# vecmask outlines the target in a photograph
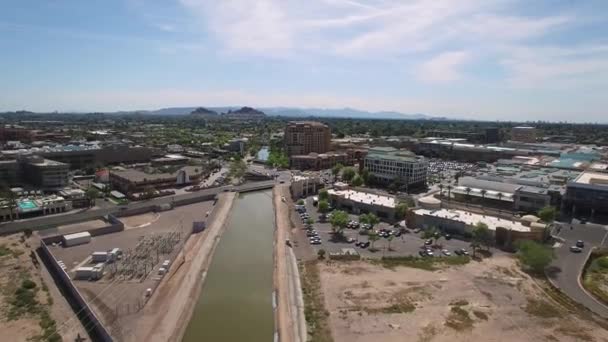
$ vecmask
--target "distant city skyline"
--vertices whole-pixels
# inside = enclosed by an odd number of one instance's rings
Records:
[[[408,114],[421,113],[453,119],[531,121],[607,122],[608,50],[608,2],[559,0],[542,2],[515,0],[415,0],[411,1],[389,0],[183,0],[175,1],[113,0],[94,2],[72,0],[44,1],[23,0],[3,3],[0,15],[0,46],[3,51],[0,66],[0,111],[90,111],[153,110],[166,107],[217,106],[352,108],[370,111],[395,111]]]

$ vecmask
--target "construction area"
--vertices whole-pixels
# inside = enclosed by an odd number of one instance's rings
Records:
[[[187,239],[192,235],[194,222],[200,228],[200,222],[205,222],[215,206],[213,200],[173,208],[146,212],[135,215],[94,221],[58,228],[43,235],[62,234],[53,238],[47,238],[46,246],[59,266],[66,272],[73,285],[88,304],[93,312],[114,340],[128,340],[130,335],[136,334],[133,330],[134,323],[140,318],[143,308],[165,276],[174,267],[179,267],[178,258]],[[70,331],[70,325],[66,324],[62,329]]]
[[[321,302],[329,314],[327,325],[334,341],[376,342],[409,341],[427,342],[456,341],[592,341],[603,342],[608,341],[607,323],[563,301],[560,296],[544,286],[542,282],[521,271],[511,255],[497,255],[479,262],[473,261],[465,265],[440,267],[434,270],[429,270],[404,266],[384,267],[380,264],[363,261],[351,262],[318,262],[320,284]]]

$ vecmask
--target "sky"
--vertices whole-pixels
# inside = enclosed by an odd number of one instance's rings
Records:
[[[511,0],[108,0],[101,1],[63,0],[0,0],[0,110],[65,111],[104,111],[154,109],[177,106],[225,106],[230,105],[341,108],[347,107],[373,111],[395,111],[464,119],[529,121],[608,122],[608,1],[562,0],[533,1]]]

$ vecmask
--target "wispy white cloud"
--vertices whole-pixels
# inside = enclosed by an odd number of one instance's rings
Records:
[[[462,78],[462,73],[460,69],[463,65],[469,61],[471,57],[471,53],[464,51],[453,51],[451,52],[446,52],[438,55],[423,63],[419,67],[416,72],[416,75],[419,80],[430,83],[446,83],[456,81]]]

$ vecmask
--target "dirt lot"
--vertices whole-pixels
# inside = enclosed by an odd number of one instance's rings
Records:
[[[363,261],[347,263],[319,263],[326,308],[330,313],[330,324],[334,341],[381,341],[385,342],[398,341],[554,341],[608,341],[608,331],[591,321],[569,313],[561,306],[545,295],[535,281],[520,271],[511,256],[501,255],[479,262],[472,262],[463,266],[453,266],[437,271],[427,271],[415,268],[400,267],[390,269]]]
[[[63,327],[62,323],[70,320],[73,315],[71,310],[55,286],[51,278],[35,255],[30,254],[39,244],[35,238],[24,238],[21,233],[8,236],[0,237],[0,329],[2,342],[23,341],[60,341],[62,336],[65,340],[73,340],[77,333],[85,334],[77,319],[73,325],[73,329],[66,331]]]

